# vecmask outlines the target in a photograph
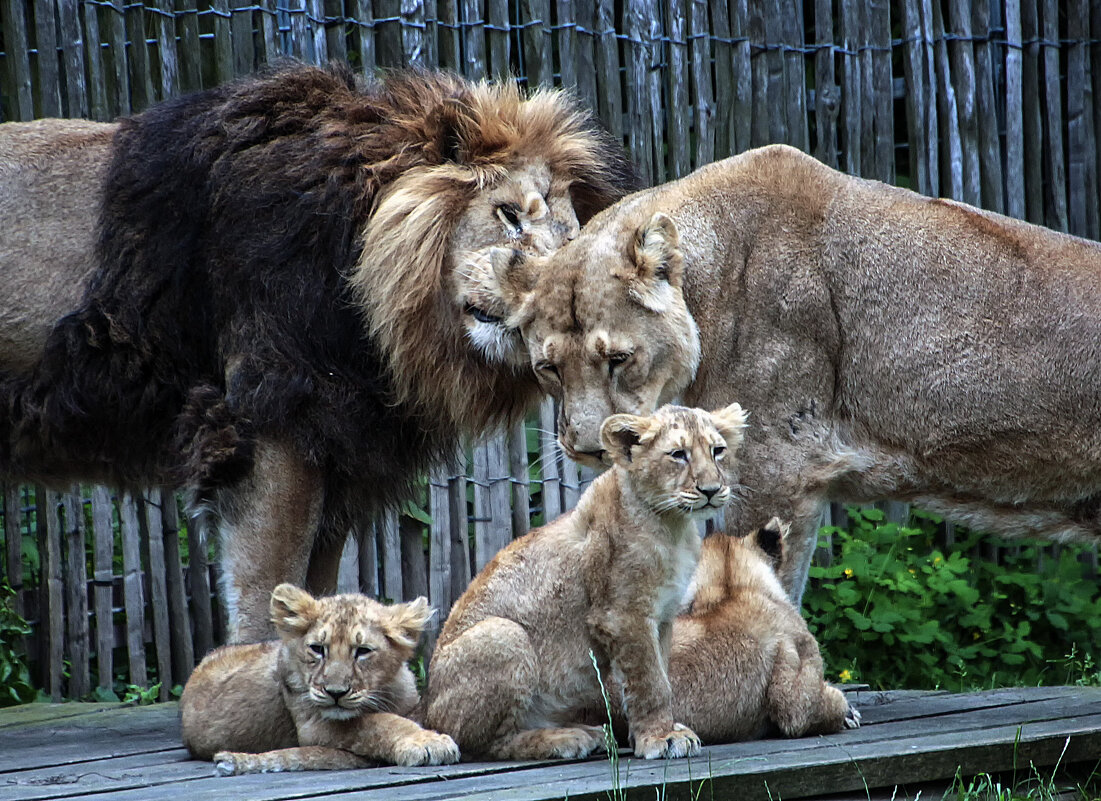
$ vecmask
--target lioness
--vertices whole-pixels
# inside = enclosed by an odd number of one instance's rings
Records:
[[[710,413],[667,405],[650,418],[616,414],[603,422],[600,435],[614,466],[591,485],[573,511],[511,543],[496,555],[457,602],[445,624],[432,659],[423,706],[424,724],[452,735],[465,753],[499,759],[585,757],[605,744],[601,728],[584,724],[604,709],[598,677],[588,654],[594,653],[602,674],[620,680],[635,754],[643,758],[680,757],[697,753],[701,745],[695,733],[674,720],[667,666],[671,625],[695,566],[701,542],[693,518],[715,514],[729,499],[734,460],[723,456],[740,445],[745,418],[739,405]]]
[[[281,584],[271,593],[271,617],[281,640],[253,644],[225,646],[208,654],[194,671],[185,688],[180,703],[184,744],[195,758],[213,759],[221,775],[257,772],[353,768],[380,761],[403,765],[432,765],[456,762],[460,754],[452,738],[426,730],[405,716],[419,700],[408,662],[426,623],[434,612],[423,598],[387,607],[363,595],[348,594],[316,599],[290,584]]]
[[[705,743],[720,743],[762,737],[776,731],[788,737],[830,733],[859,726],[861,714],[850,705],[841,691],[825,682],[819,647],[800,614],[782,589],[776,570],[782,563],[790,526],[774,517],[762,528],[742,537],[713,534],[703,541],[691,606],[673,622],[669,670],[675,715],[693,729]]]
[[[785,589],[797,603],[801,597],[823,500],[900,499],[990,533],[1068,538],[1101,535],[1101,245],[968,206],[841,174],[793,148],[772,145],[706,166],[681,180],[634,194],[594,218],[575,241],[548,259],[498,252],[491,278],[508,312],[507,325],[524,333],[530,359],[545,389],[563,399],[559,438],[571,457],[594,465],[606,460],[598,432],[601,419],[615,412],[645,413],[677,396],[696,406],[736,397],[755,419],[742,455],[743,493],[726,518],[733,530],[750,530],[775,514],[792,521],[791,559],[780,572]]]

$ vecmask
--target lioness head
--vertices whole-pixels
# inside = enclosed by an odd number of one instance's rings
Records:
[[[387,697],[385,690],[412,655],[424,627],[434,613],[423,596],[407,603],[387,606],[363,595],[351,594],[317,598],[292,585],[283,583],[276,587],[271,596],[271,619],[283,643],[280,666],[286,686],[319,710],[323,717],[336,720],[350,719],[367,712],[387,710],[392,699]]]
[[[747,416],[736,402],[723,409],[712,412],[676,406],[664,406],[651,416],[618,414],[608,417],[601,426],[600,437],[603,448],[614,465],[627,474],[632,491],[650,508],[658,512],[674,512],[691,517],[711,517],[729,501],[735,461],[733,455],[742,442]]]
[[[477,297],[503,319],[494,334],[501,352],[516,360],[521,341],[526,342],[527,356],[544,390],[562,399],[558,438],[571,459],[592,465],[606,462],[598,423],[613,413],[647,414],[678,396],[695,376],[700,357],[699,334],[683,298],[683,262],[676,225],[669,216],[657,212],[642,226],[622,231],[611,225],[595,232],[587,232],[547,258],[494,248],[466,257],[463,272],[467,297]]]

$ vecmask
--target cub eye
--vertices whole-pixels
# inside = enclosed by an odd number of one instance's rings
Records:
[[[464,312],[472,317],[476,320],[483,323],[498,324],[502,322],[503,318],[489,314],[480,308],[468,303],[464,308]]]
[[[553,376],[556,380],[560,380],[560,374],[558,368],[553,363],[544,361],[536,364],[536,371],[548,373]]]
[[[626,363],[630,358],[632,354],[624,352],[612,353],[608,358],[609,372],[613,374],[616,368]]]
[[[670,451],[668,455],[672,457],[675,460],[686,463],[690,460],[687,451],[683,449],[675,449],[677,450]]]
[[[723,458],[727,450],[726,446],[714,446],[712,451],[714,458],[719,459]]]
[[[497,216],[508,226],[514,229],[520,229],[520,224],[519,209],[515,206],[511,204],[502,204],[497,207]]]
[[[310,643],[308,646],[311,652],[320,657],[323,657],[325,654],[325,645],[318,643]]]
[[[360,645],[355,648],[355,658],[360,659],[368,656],[376,650],[372,646]]]

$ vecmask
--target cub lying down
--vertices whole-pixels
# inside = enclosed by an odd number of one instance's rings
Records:
[[[195,758],[215,760],[217,771],[224,775],[256,772],[355,768],[380,761],[403,765],[433,765],[457,762],[460,752],[451,737],[426,730],[405,716],[419,701],[414,680],[407,663],[433,610],[424,598],[388,607],[366,596],[350,594],[316,599],[290,584],[280,584],[271,595],[271,620],[282,639],[254,644],[226,646],[209,653],[191,675],[180,700],[184,744]]]
[[[674,715],[693,729],[705,743],[731,742],[779,733],[789,737],[830,733],[859,726],[860,713],[849,705],[842,692],[823,681],[823,664],[818,646],[801,615],[785,593],[778,575],[790,526],[774,517],[766,526],[742,538],[717,534],[705,538],[694,582],[695,594],[690,608],[674,621],[669,671],[672,686]]]
[[[700,543],[694,518],[715,514],[728,500],[734,459],[723,456],[741,443],[745,417],[737,403],[713,413],[667,405],[650,417],[614,415],[603,422],[600,439],[614,467],[594,481],[573,511],[513,542],[495,556],[459,599],[445,624],[432,659],[423,706],[424,724],[452,735],[466,754],[505,760],[587,756],[604,745],[603,729],[588,724],[603,719],[604,702],[589,651],[594,654],[603,676],[616,676],[624,699],[629,732],[637,757],[682,757],[699,752],[699,737],[675,719],[667,669],[671,625],[696,565]]]

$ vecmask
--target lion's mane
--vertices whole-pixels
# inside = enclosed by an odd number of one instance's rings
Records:
[[[458,433],[477,431],[524,408],[536,388],[530,377],[505,375],[478,360],[464,341],[447,287],[449,239],[459,215],[476,192],[518,159],[536,155],[571,177],[574,207],[581,222],[631,189],[633,176],[619,148],[567,94],[535,93],[527,103],[513,84],[475,84],[445,73],[400,72],[363,87],[346,67],[317,68],[288,63],[228,85],[171,100],[121,122],[100,210],[97,270],[78,308],[58,323],[31,378],[0,375],[0,424],[11,438],[0,438],[0,472],[49,481],[96,478],[121,485],[159,481],[201,488],[225,484],[244,474],[257,436],[284,438],[326,473],[326,492],[368,487],[370,507],[400,499],[410,480],[454,446]]]

